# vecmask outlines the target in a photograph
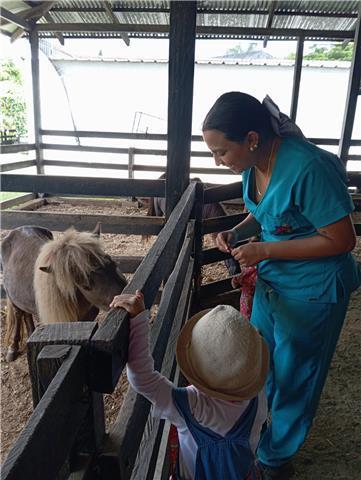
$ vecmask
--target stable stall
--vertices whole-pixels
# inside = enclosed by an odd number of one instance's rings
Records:
[[[232,227],[240,221],[242,214],[202,221],[202,205],[242,197],[242,182],[204,190],[200,183],[189,183],[195,42],[197,38],[279,39],[297,39],[290,117],[296,119],[302,72],[303,45],[306,39],[355,42],[342,130],[338,138],[312,138],[319,145],[337,145],[341,161],[361,160],[361,155],[350,154],[350,147],[361,147],[361,139],[352,138],[361,78],[361,3],[357,1],[278,1],[210,1],[167,1],[118,2],[96,1],[7,2],[1,10],[1,32],[14,40],[27,35],[31,44],[35,139],[33,144],[2,145],[2,152],[6,154],[27,151],[34,152],[34,159],[22,163],[10,162],[2,165],[2,173],[35,165],[37,175],[3,173],[1,180],[3,191],[28,192],[27,198],[12,200],[2,205],[2,228],[9,229],[26,223],[62,230],[75,223],[78,229],[90,230],[100,220],[106,233],[158,234],[158,238],[136,271],[124,292],[144,291],[147,308],[151,307],[161,288],[161,297],[157,317],[152,331],[151,346],[157,369],[177,382],[179,373],[175,367],[173,339],[191,312],[222,302],[233,302],[235,297],[229,278],[202,286],[200,272],[203,265],[224,259],[227,255],[215,249],[202,250],[202,235]],[[27,478],[29,471],[34,479],[74,478],[135,479],[167,478],[166,441],[169,427],[151,417],[149,402],[129,389],[118,418],[106,436],[102,393],[113,392],[127,359],[129,320],[123,311],[112,311],[101,325],[94,323],[49,325],[35,331],[28,344],[28,356],[33,390],[34,412],[2,467],[3,480]],[[47,150],[64,150],[64,145],[44,143],[43,136],[65,136],[152,139],[152,135],[111,132],[68,132],[43,129],[40,112],[42,86],[39,82],[39,39],[51,37],[63,42],[68,38],[118,38],[126,42],[133,38],[169,38],[168,132],[166,136],[155,135],[153,139],[167,139],[166,180],[136,180],[131,177],[132,159],[136,151],[72,145],[66,150],[79,151],[129,153],[130,179],[53,176],[44,173],[45,166],[53,164],[44,155]],[[36,211],[36,202],[45,203],[50,195],[105,197],[166,197],[166,221],[151,217],[84,216],[80,219],[66,214],[43,214]],[[356,201],[361,184],[361,172],[349,172],[349,185]],[[58,160],[57,165],[66,167],[66,161]],[[34,202],[22,209],[20,203]],[[150,165],[142,165],[142,170],[152,169]],[[359,235],[361,225],[355,225]]]

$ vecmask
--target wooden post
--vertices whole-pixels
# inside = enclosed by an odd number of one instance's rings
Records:
[[[201,279],[202,267],[202,251],[203,247],[202,224],[203,215],[204,195],[204,188],[203,183],[197,182],[196,191],[196,197],[194,210],[195,226],[194,251],[194,288],[195,300],[199,299],[200,289],[202,278]]]
[[[39,403],[41,396],[38,391],[39,379],[38,374],[37,359],[39,354],[43,348],[48,345],[87,345],[97,327],[96,322],[70,322],[68,323],[58,323],[38,326],[28,340],[27,345],[27,350],[29,373],[32,385],[32,391],[34,408]]]
[[[38,388],[39,399],[43,396],[60,367],[71,351],[71,346],[67,345],[48,345],[42,349],[37,358]],[[70,466],[69,459],[67,459],[62,466],[55,480],[64,480],[69,477],[70,471]]]
[[[133,179],[134,177],[134,169],[133,171],[134,163],[134,148],[130,147],[128,150],[128,177],[129,179]]]
[[[44,174],[43,155],[41,146],[42,138],[40,133],[41,125],[40,91],[39,68],[39,40],[37,31],[35,28],[30,31],[29,37],[31,49],[31,59],[32,81],[33,101],[34,123],[34,133],[36,156],[36,166],[38,174]]]
[[[361,75],[361,2],[359,8],[355,34],[354,39],[354,45],[352,63],[350,70],[347,96],[342,129],[340,139],[338,155],[344,164],[346,165],[351,141],[354,122],[358,97],[361,93],[360,89]]]
[[[83,398],[82,403],[86,411],[83,422],[76,436],[73,449],[76,454],[86,454],[90,455],[95,452],[99,452],[105,435],[105,424],[103,396],[99,393],[90,391],[87,385],[87,379],[84,379]],[[42,398],[48,387],[61,365],[71,352],[71,345],[58,345],[48,344],[42,348],[42,342],[35,343],[33,338],[32,347],[32,359],[35,360],[35,353],[38,348],[42,349],[36,359],[36,370],[37,374],[36,383],[38,401]],[[86,326],[85,329],[81,327],[80,334],[79,333],[74,336],[74,341],[79,342],[79,337],[83,336],[88,337],[88,333],[94,331],[92,322],[83,322]],[[70,469],[70,465],[65,465],[64,474],[67,472],[66,468]],[[59,337],[63,342],[66,335],[60,335]],[[77,326],[77,323],[71,324]],[[35,389],[33,384],[33,393]]]
[[[297,49],[295,63],[293,83],[290,118],[294,121],[296,121],[298,103],[300,86],[302,67],[303,54],[304,46],[304,38],[299,36],[297,44]]]
[[[171,1],[170,12],[169,57],[168,121],[168,145],[166,179],[166,220],[172,211],[189,183],[191,140],[192,113],[194,67],[197,1]]]

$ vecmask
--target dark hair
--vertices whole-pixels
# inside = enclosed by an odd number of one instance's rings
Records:
[[[233,141],[242,141],[248,132],[253,130],[265,136],[272,135],[273,131],[268,110],[255,97],[241,92],[229,92],[220,96],[216,101],[206,116],[202,128],[203,131],[210,130],[217,130],[223,133],[228,140]]]

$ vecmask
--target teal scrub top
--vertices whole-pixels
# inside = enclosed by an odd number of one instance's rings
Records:
[[[317,234],[317,229],[333,223],[350,214],[354,208],[351,198],[347,190],[347,181],[345,168],[337,156],[320,148],[313,144],[297,137],[283,138],[278,151],[268,188],[258,205],[254,201],[254,168],[243,172],[244,200],[247,208],[261,225],[261,241],[274,242],[311,237]],[[298,300],[331,303],[337,302],[340,295],[347,295],[361,284],[361,271],[350,252],[340,255],[309,260],[280,260],[274,259],[262,261],[258,265],[258,275],[273,288],[281,294]]]

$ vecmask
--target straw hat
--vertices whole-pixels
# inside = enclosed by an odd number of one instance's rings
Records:
[[[191,317],[182,329],[178,338],[176,351],[177,359],[180,369],[189,382],[209,396],[225,400],[244,400],[253,398],[262,388],[265,382],[269,365],[269,354],[267,345],[256,329],[234,308],[228,305],[220,305],[211,310],[204,310]]]

